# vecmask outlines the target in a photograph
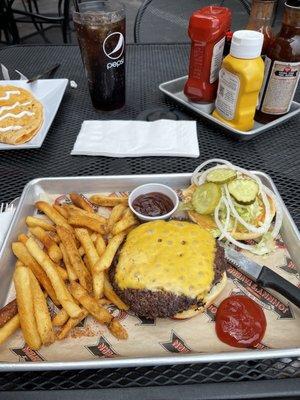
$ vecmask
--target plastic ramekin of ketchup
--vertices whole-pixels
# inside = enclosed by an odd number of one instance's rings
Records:
[[[146,221],[151,221],[161,219],[168,219],[176,210],[179,203],[179,199],[176,193],[173,189],[166,185],[155,183],[148,184],[142,185],[136,188],[130,193],[128,201],[130,209],[140,219]]]
[[[266,319],[263,310],[251,299],[243,295],[233,295],[222,301],[218,308],[216,315],[216,334],[221,341],[233,347],[246,348],[252,348],[259,343],[260,343],[265,333],[266,327]]]

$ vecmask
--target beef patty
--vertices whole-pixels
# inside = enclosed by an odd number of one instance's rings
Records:
[[[203,302],[195,298],[191,298],[184,295],[177,295],[171,292],[163,291],[157,291],[134,289],[130,288],[124,289],[120,289],[115,280],[116,267],[118,262],[118,255],[116,255],[109,271],[109,277],[112,285],[115,291],[118,295],[130,308],[135,314],[149,319],[153,319],[158,317],[163,318],[171,317],[180,312],[187,310],[192,307],[199,308],[203,306]],[[217,242],[217,246],[214,263],[214,270],[215,274],[212,286],[221,281],[226,264],[224,256],[224,250]]]

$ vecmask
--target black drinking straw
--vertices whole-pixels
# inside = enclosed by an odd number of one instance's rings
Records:
[[[74,7],[76,12],[80,12],[79,11],[78,1],[77,0],[73,0]]]

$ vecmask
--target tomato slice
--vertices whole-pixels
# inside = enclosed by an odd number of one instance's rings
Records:
[[[255,347],[262,339],[265,333],[266,327],[266,319],[263,310],[254,301],[247,297],[242,295],[234,295],[223,300],[219,306],[216,315],[216,334],[221,341],[233,347],[246,348]]]

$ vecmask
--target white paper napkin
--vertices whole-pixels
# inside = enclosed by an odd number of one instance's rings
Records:
[[[158,120],[153,122],[137,121],[112,120],[108,121],[84,121],[71,153],[73,155],[84,155],[99,156],[122,157],[161,156],[199,157],[199,149],[196,125],[196,121],[186,121]]]
[[[0,209],[0,250],[2,245],[2,244],[5,238],[6,234],[11,222],[12,218],[14,214],[15,208],[13,207],[9,207],[9,209],[3,212],[1,212],[2,209]]]

